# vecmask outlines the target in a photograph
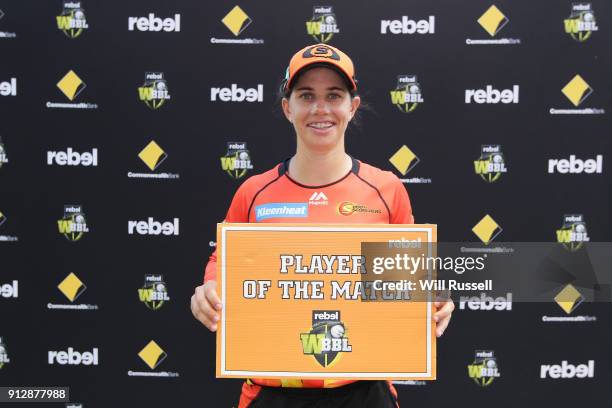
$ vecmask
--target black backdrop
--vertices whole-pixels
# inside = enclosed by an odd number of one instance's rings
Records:
[[[0,138],[8,160],[0,169],[0,235],[19,240],[0,242],[0,285],[18,281],[18,297],[0,297],[0,338],[9,360],[0,370],[0,385],[70,385],[72,399],[86,407],[141,406],[229,407],[237,403],[240,381],[214,379],[214,337],[190,316],[189,299],[215,242],[215,224],[223,218],[234,191],[241,182],[222,170],[219,158],[226,155],[228,142],[246,142],[253,168],[246,176],[267,170],[294,151],[294,133],[280,112],[275,92],[292,52],[314,41],[304,27],[319,3],[242,1],[238,4],[253,21],[236,37],[220,20],[238,3],[179,1],[80,2],[89,28],[71,39],[56,26],[63,2],[0,1],[1,56],[0,82],[17,80],[16,95],[0,96]],[[346,148],[354,156],[405,178],[431,178],[431,183],[407,184],[417,222],[438,223],[440,241],[477,241],[471,228],[487,213],[503,228],[498,241],[553,241],[565,214],[583,214],[591,241],[610,241],[612,194],[606,161],[612,151],[610,133],[611,7],[606,1],[591,2],[598,28],[586,42],[575,41],[563,29],[573,4],[568,1],[495,1],[509,21],[493,38],[476,21],[493,3],[477,0],[466,2],[420,0],[405,2],[330,1],[339,30],[329,42],[348,52],[356,63],[362,98],[371,107],[363,112],[362,125],[349,129]],[[541,316],[567,316],[553,301],[543,304],[514,304],[510,312],[458,310],[438,347],[438,381],[426,384],[398,385],[401,404],[530,406],[539,405],[573,406],[587,402],[611,405],[610,304],[583,304],[573,314],[595,316],[597,321],[545,323]],[[483,144],[501,145],[508,171],[492,184],[475,175],[474,163]],[[424,101],[408,114],[391,104],[389,93],[403,74],[417,75]],[[163,72],[171,98],[158,109],[150,109],[137,96],[146,72]],[[480,387],[467,375],[476,350],[494,350],[500,374],[490,386]],[[571,154],[583,160],[603,156],[602,174],[548,174],[548,159],[569,159]],[[499,90],[520,86],[518,104],[465,104],[465,89],[485,89],[488,84]],[[163,274],[170,300],[153,312],[137,296],[146,274]],[[594,378],[540,379],[540,366],[565,361],[576,365],[595,361]],[[57,231],[66,205],[81,205],[90,232],[72,243]],[[380,34],[381,20],[401,20],[403,15],[415,20],[435,18],[434,34]],[[165,18],[180,14],[180,32],[128,31],[128,18],[150,16]],[[179,218],[179,235],[129,235],[127,221],[146,221],[149,217],[162,222]],[[98,166],[47,165],[47,151],[66,151],[69,147],[79,153],[98,149]],[[263,102],[212,102],[210,87],[263,88]],[[81,352],[99,349],[98,366],[48,364],[48,352],[71,348]],[[577,73],[592,87],[593,93],[576,108],[560,91]],[[404,177],[390,164],[389,157],[405,144],[419,157],[419,163]],[[72,69],[87,85],[71,102],[55,85]],[[156,369],[149,369],[137,353],[152,339],[168,354]],[[72,271],[88,288],[72,303],[56,287]],[[153,139],[168,156],[153,172],[137,155]],[[550,109],[605,109],[605,114],[549,114]],[[465,44],[467,39],[520,39],[520,44]],[[98,305],[98,310],[51,310],[47,304]],[[98,109],[48,108],[46,103],[93,103]],[[173,378],[128,376],[128,371],[179,373]],[[168,173],[181,175],[174,179],[127,177],[128,172],[151,174]],[[262,39],[264,44],[212,43],[211,39]]]

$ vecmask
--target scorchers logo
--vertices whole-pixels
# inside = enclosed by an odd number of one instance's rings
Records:
[[[324,367],[330,367],[337,359],[340,352],[352,352],[352,347],[349,343],[349,339],[345,336],[346,330],[344,324],[340,319],[340,311],[330,311],[314,310],[312,313],[312,326],[310,332],[300,334],[304,355],[313,355],[317,362]]]
[[[381,213],[382,211],[378,209],[373,209],[369,208],[364,205],[362,205],[347,201],[343,201],[338,206],[338,213],[345,216],[349,216],[356,212],[371,213]]]

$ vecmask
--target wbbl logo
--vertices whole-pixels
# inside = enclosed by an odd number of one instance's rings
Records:
[[[578,250],[582,247],[584,242],[589,242],[590,240],[587,231],[586,223],[584,222],[584,218],[582,214],[572,214],[568,215],[565,215],[563,219],[563,225],[556,232],[557,238],[557,242],[561,243],[566,249],[573,252]]]
[[[344,323],[340,319],[340,311],[330,311],[314,310],[312,313],[312,326],[310,332],[300,334],[304,355],[312,355],[321,366],[328,367],[335,362],[341,352],[352,352],[352,347],[349,343],[349,339],[345,336],[346,330]]]
[[[474,161],[475,174],[482,176],[480,177],[487,182],[492,183],[498,180],[502,174],[507,172],[505,160],[500,145],[481,145],[481,153],[480,157]]]
[[[139,298],[150,310],[157,310],[162,307],[164,303],[170,300],[165,282],[164,283],[163,275],[145,275],[143,287],[138,290]]]
[[[64,205],[64,217],[58,221],[58,231],[62,234],[70,241],[75,242],[81,239],[85,233],[89,232],[86,220],[81,205]]]
[[[82,7],[80,1],[63,1],[63,9],[60,15],[56,16],[57,26],[68,38],[78,38],[83,32],[83,31],[89,28],[86,18],[84,9]]]
[[[573,3],[571,13],[568,18],[564,20],[564,24],[565,32],[571,36],[575,40],[579,42],[583,42],[590,38],[593,32],[598,30],[594,14],[590,3]]]
[[[167,83],[162,72],[147,72],[145,75],[145,80],[144,85],[138,88],[139,98],[142,101],[151,109],[158,109],[163,105],[165,101],[171,99],[168,89]]]
[[[424,102],[420,85],[417,81],[416,75],[399,75],[396,88],[390,91],[391,101],[401,112],[408,113],[414,111],[419,104]]]
[[[315,6],[313,9],[313,15],[311,20],[306,22],[307,33],[313,37],[317,43],[326,43],[330,41],[334,34],[339,33],[336,17],[332,6]]]
[[[249,151],[248,152],[246,142],[228,142],[226,155],[220,158],[222,170],[226,172],[234,179],[238,179],[244,177],[248,170],[252,170],[253,168]]]
[[[0,370],[6,364],[10,362],[10,361],[5,343],[3,341],[2,337],[0,337]]]
[[[500,377],[500,374],[496,359],[493,351],[476,350],[473,364],[468,365],[468,376],[473,379],[477,385],[484,387],[488,386],[493,382],[495,378]]]
[[[6,151],[1,137],[0,138],[0,169],[4,164],[8,163],[8,159]]]

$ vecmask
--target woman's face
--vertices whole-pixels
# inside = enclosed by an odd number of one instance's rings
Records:
[[[290,97],[282,99],[282,106],[286,117],[294,126],[298,139],[297,150],[305,148],[315,152],[327,152],[339,147],[344,151],[344,134],[348,124],[360,104],[359,96],[352,98],[343,79],[336,71],[323,67],[317,67],[307,71],[300,76],[294,86]]]

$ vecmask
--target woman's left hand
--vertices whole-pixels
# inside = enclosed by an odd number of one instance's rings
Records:
[[[436,336],[439,338],[443,334],[449,323],[451,319],[452,313],[455,308],[452,298],[444,301],[438,301],[434,302],[434,304],[436,311],[433,316],[433,320],[437,322],[436,332]]]

